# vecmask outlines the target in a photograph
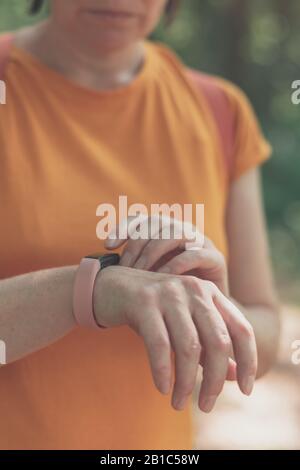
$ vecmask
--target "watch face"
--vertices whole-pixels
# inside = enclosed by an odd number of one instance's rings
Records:
[[[86,258],[98,259],[106,255],[103,253],[96,253],[88,255],[87,254]]]
[[[119,264],[120,257],[119,254],[115,253],[93,253],[95,254],[87,255],[85,258],[100,260],[99,261],[101,268],[101,269],[107,266]]]

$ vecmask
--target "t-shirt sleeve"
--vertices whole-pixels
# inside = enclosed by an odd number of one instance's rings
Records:
[[[240,88],[233,84],[222,79],[220,83],[228,99],[230,110],[233,114],[232,115],[234,129],[233,136],[232,161],[231,170],[231,179],[232,181],[238,178],[244,173],[253,168],[262,164],[269,159],[272,153],[272,148],[270,144],[264,136],[252,105],[244,92]]]

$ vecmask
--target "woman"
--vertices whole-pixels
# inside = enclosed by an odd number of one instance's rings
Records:
[[[231,84],[219,79],[215,82],[228,101],[235,125],[230,179],[226,170],[217,127],[204,93],[194,88],[182,63],[169,49],[146,39],[166,9],[171,12],[176,2],[161,0],[51,0],[51,17],[42,24],[16,32],[5,71],[8,103],[0,108],[1,166],[2,199],[0,213],[4,226],[1,232],[0,301],[1,338],[6,344],[7,364],[0,369],[1,449],[178,449],[192,447],[191,398],[200,361],[203,366],[203,380],[199,396],[199,408],[206,412],[211,411],[226,379],[236,380],[243,394],[251,394],[255,377],[263,375],[274,362],[278,341],[278,314],[269,265],[257,166],[267,159],[270,150],[260,131],[251,107],[242,92]],[[98,274],[94,288],[93,307],[97,323],[106,329],[91,330],[76,326],[72,303],[74,281],[81,258],[94,251],[102,252],[112,247],[95,237],[96,209],[102,201],[117,207],[119,195],[126,195],[129,203],[205,204],[206,241],[202,251],[182,251],[182,241],[128,241],[119,266],[109,266]],[[121,239],[114,244],[120,254],[123,243]],[[172,369],[175,365],[175,382],[172,388]]]

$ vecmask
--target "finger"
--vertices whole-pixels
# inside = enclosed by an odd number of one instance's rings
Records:
[[[203,247],[203,242],[187,242],[184,230],[184,227],[189,227],[190,224],[184,224],[179,220],[162,217],[160,220],[162,225],[158,235],[160,240],[153,240],[143,248],[143,250],[140,254],[134,266],[135,268],[140,269],[149,270],[152,266],[157,264],[160,260],[166,261],[173,258],[173,256],[167,257],[167,255],[172,253],[174,255],[175,249],[179,252],[186,250],[186,245],[197,245],[197,250]],[[197,232],[198,236],[201,237],[200,232]],[[168,272],[167,270],[160,272]],[[160,266],[164,263],[160,263]]]
[[[235,361],[231,358],[229,358],[228,364],[228,368],[227,372],[226,381],[235,381],[237,380],[236,369],[236,365]],[[204,350],[202,350],[202,352],[200,360],[200,364],[203,368],[205,361],[205,357]]]
[[[157,270],[157,272],[164,273],[168,273],[177,275],[181,275],[195,269],[195,276],[214,282],[222,292],[227,293],[228,289],[225,276],[220,276],[220,272],[226,271],[223,255],[218,250],[202,248],[195,250],[187,250],[179,254],[171,259]]]
[[[140,233],[147,234],[147,239],[135,239],[133,244],[128,242],[120,260],[120,265],[124,266],[133,267],[139,269],[149,270],[154,265],[162,258],[176,249],[184,250],[186,245],[185,240],[183,237],[183,226],[181,222],[164,216],[152,216],[148,218],[144,218],[139,225]]]
[[[141,222],[149,217],[144,214],[140,214],[136,216],[130,216],[122,219],[121,223],[116,225],[114,229],[110,231],[107,238],[104,243],[106,249],[115,249],[123,245],[128,239],[132,233],[134,233],[139,226]]]
[[[121,246],[125,243],[128,238],[128,224],[135,218],[131,217],[127,217],[122,220],[121,223],[116,225],[109,233],[107,238],[104,242],[104,245],[106,249],[115,249]]]
[[[184,242],[181,240],[172,239],[168,240],[161,239],[157,240],[152,240],[146,245],[143,248],[139,254],[139,256],[135,263],[133,267],[137,269],[141,269],[148,270],[154,265],[162,258],[166,256],[168,253],[172,252],[176,249],[184,249]]]
[[[231,341],[224,321],[212,302],[207,301],[208,306],[204,307],[198,300],[198,308],[196,303],[193,318],[200,338],[201,344],[204,350],[203,379],[200,390],[199,399],[199,406],[202,411],[206,412],[210,412],[223,388],[224,383],[227,377],[231,344]]]
[[[172,371],[171,350],[171,346],[167,329],[160,312],[155,313],[152,310],[143,320],[138,331],[143,338],[145,344],[149,359],[153,380],[156,386],[161,393],[165,394],[169,393],[171,386]]]
[[[166,272],[179,275],[184,273],[192,269],[197,268],[204,271],[214,269],[219,263],[219,257],[217,251],[209,249],[202,248],[195,250],[186,250],[181,253],[177,256],[172,259],[158,270],[158,272]]]
[[[143,215],[130,221],[127,231],[129,240],[125,248],[124,249],[119,263],[121,266],[134,267],[137,269],[142,269],[144,268],[135,266],[136,261],[138,260],[146,246],[151,242],[151,238],[158,237],[160,229],[160,217],[152,217],[150,218]]]
[[[133,267],[134,267],[136,261],[146,245],[151,242],[148,240],[139,239],[137,240],[133,240],[129,239],[122,253],[119,263],[120,266]]]
[[[183,250],[185,244],[182,235],[182,222],[163,216],[159,217],[152,217],[151,221],[155,222],[158,229],[155,233],[155,236],[151,235],[151,242],[144,247],[137,260],[134,266],[137,269],[141,269],[148,270],[163,257],[178,247]],[[151,234],[154,232],[151,228]]]
[[[232,342],[235,359],[237,366],[237,378],[239,386],[242,392],[247,395],[251,394],[254,384],[257,371],[257,351],[255,338],[253,328],[239,309],[219,291],[216,291],[215,295],[213,296],[214,302],[221,314],[227,326]]]
[[[164,316],[172,346],[175,353],[175,381],[172,398],[172,406],[179,411],[183,409],[189,396],[193,391],[196,381],[200,358],[200,344],[197,332],[189,311],[182,306],[180,309],[175,307],[175,310],[166,312]]]
[[[229,381],[236,381],[237,379],[237,369],[236,362],[232,359],[230,357],[229,361],[227,375],[226,380]]]

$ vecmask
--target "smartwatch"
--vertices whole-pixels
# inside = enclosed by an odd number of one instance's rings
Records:
[[[110,265],[118,265],[120,258],[119,254],[111,253],[103,254],[99,253],[86,256],[82,259],[76,272],[73,291],[73,313],[78,325],[90,328],[106,328],[98,324],[94,313],[93,302],[93,294],[95,281],[99,271]]]

